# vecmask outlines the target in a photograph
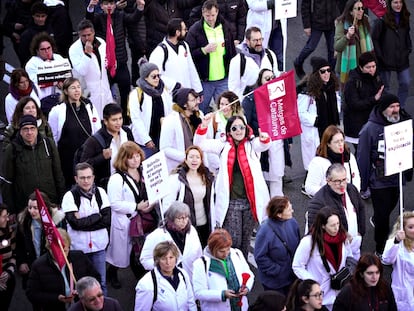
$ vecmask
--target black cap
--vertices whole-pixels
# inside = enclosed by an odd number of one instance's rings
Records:
[[[320,68],[330,66],[329,62],[325,59],[320,57],[312,57],[310,61],[311,65],[313,69],[312,71],[313,73],[317,72]]]
[[[388,108],[388,107],[394,103],[400,103],[399,99],[396,95],[392,94],[384,94],[380,99],[378,104],[380,112],[382,112]]]
[[[21,117],[19,121],[19,128],[21,128],[28,125],[32,125],[36,127],[37,127],[37,122],[36,118],[31,115],[25,115]]]

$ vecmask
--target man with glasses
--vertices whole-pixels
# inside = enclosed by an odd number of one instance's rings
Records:
[[[148,62],[156,64],[163,79],[167,78],[180,83],[184,87],[191,88],[201,95],[203,90],[199,76],[194,63],[188,43],[184,41],[186,35],[188,30],[184,21],[180,18],[173,18],[168,22],[167,29],[167,35],[163,40],[153,51]]]
[[[61,206],[67,221],[68,232],[72,239],[71,244],[71,249],[75,250],[79,250],[86,254],[101,277],[101,285],[105,294],[107,293],[106,284],[106,250],[109,240],[109,231],[111,223],[111,213],[109,200],[105,190],[95,185],[94,181],[95,179],[93,167],[89,163],[82,162],[75,165],[75,177],[76,185],[64,195]]]
[[[246,87],[253,85],[256,83],[260,70],[265,68],[271,70],[277,76],[279,75],[277,58],[273,51],[267,48],[263,48],[263,37],[261,31],[258,27],[249,27],[245,33],[245,41],[239,45],[237,47],[239,53],[235,56],[234,56],[230,62],[228,83],[230,92],[231,91],[237,94],[240,100],[242,100]]]
[[[19,122],[19,132],[16,138],[7,146],[3,155],[3,173],[2,192],[4,203],[8,206],[12,222],[18,213],[22,211],[26,206],[29,195],[37,188],[48,195],[52,202],[59,204],[65,191],[64,181],[57,149],[52,139],[47,137],[43,137],[38,131],[36,118],[31,115],[23,115]]]
[[[116,299],[104,296],[100,283],[94,278],[89,276],[87,276],[82,278],[77,282],[76,287],[79,299],[80,300],[70,307],[69,311],[82,311],[86,310],[93,311],[122,311],[122,308],[119,303]]]
[[[359,253],[361,238],[365,233],[365,208],[364,203],[360,196],[358,189],[347,180],[347,172],[344,166],[339,163],[334,163],[327,169],[326,176],[327,184],[321,188],[309,202],[307,211],[308,217],[308,229],[310,229],[320,209],[327,206],[337,211],[342,224],[349,234],[354,238],[355,242],[359,242],[354,250]]]

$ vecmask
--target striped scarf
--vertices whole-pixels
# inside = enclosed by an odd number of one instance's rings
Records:
[[[363,23],[360,23],[355,33],[354,37],[350,39],[341,56],[340,81],[343,84],[347,82],[349,74],[349,71],[357,67],[357,59],[360,54],[373,50],[373,45],[371,37],[369,32],[365,27]],[[349,27],[353,25],[346,21],[344,23],[344,31],[346,36]],[[358,51],[359,55],[357,55],[357,50],[356,45],[358,40],[359,44],[360,50]]]

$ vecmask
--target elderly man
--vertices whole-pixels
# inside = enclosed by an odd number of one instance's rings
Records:
[[[57,149],[51,138],[45,137],[38,133],[37,122],[36,118],[31,115],[24,115],[19,122],[19,132],[16,138],[7,146],[3,155],[3,181],[2,191],[4,202],[8,206],[10,215],[16,215],[26,207],[28,196],[37,188],[47,194],[53,203],[60,203],[65,190],[64,181]]]
[[[398,174],[394,174],[389,176],[385,176],[385,152],[384,129],[385,126],[397,123],[411,119],[410,115],[401,108],[398,97],[392,94],[387,94],[382,96],[378,103],[372,110],[367,123],[363,127],[359,135],[359,141],[357,159],[361,177],[361,192],[365,192],[369,186],[371,192],[371,196],[374,213],[372,221],[375,226],[374,236],[376,244],[376,255],[381,258],[389,232],[389,218],[399,199],[399,181]]]
[[[82,311],[86,310],[95,311],[122,311],[122,308],[117,300],[109,297],[105,297],[103,293],[99,282],[95,278],[88,276],[82,278],[77,282],[76,287],[78,293],[79,301],[70,307],[69,311]]]
[[[308,207],[308,224],[310,228],[314,222],[317,214],[322,207],[328,206],[334,209],[338,212],[342,224],[351,236],[356,237],[365,235],[365,207],[358,190],[354,185],[348,182],[346,169],[342,164],[336,163],[330,166],[326,173],[326,178],[327,184],[320,189],[310,201]]]

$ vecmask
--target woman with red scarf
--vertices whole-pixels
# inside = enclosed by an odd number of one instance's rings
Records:
[[[263,176],[260,161],[260,152],[269,149],[271,142],[269,135],[259,130],[259,137],[254,137],[251,128],[247,126],[244,118],[239,116],[233,116],[228,119],[225,130],[226,134],[226,140],[206,138],[207,129],[213,114],[207,114],[203,119],[194,136],[194,144],[199,145],[204,152],[211,152],[220,156],[220,166],[215,186],[216,199],[214,208],[211,212],[211,220],[215,226],[222,227],[229,232],[233,240],[233,247],[241,250],[243,255],[247,258],[251,235],[257,222],[261,223],[265,216],[265,211],[269,198],[269,192]]]
[[[30,79],[27,72],[23,69],[14,69],[10,77],[9,93],[5,99],[5,110],[8,123],[11,124],[13,114],[15,110],[17,104],[20,99],[26,96],[33,98],[37,105],[40,107],[40,100],[38,96],[36,88],[34,84]]]
[[[319,283],[324,294],[323,303],[330,310],[332,310],[333,304],[339,291],[332,289],[330,275],[337,273],[342,268],[345,266],[346,258],[353,255],[347,237],[347,233],[341,224],[338,213],[329,207],[323,207],[317,215],[314,223],[308,235],[304,236],[300,242],[293,259],[292,268],[297,277],[301,279],[313,279]],[[330,272],[327,271],[329,267]]]

